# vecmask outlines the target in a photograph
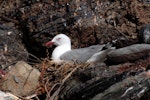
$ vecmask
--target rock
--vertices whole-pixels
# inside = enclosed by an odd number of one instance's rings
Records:
[[[19,30],[15,28],[15,24],[14,24],[10,22],[10,23],[0,24],[0,67],[4,68],[4,69],[8,66],[12,64],[17,61],[22,60],[27,61],[28,57],[28,53],[22,42],[21,37]]]
[[[121,63],[131,61],[137,60],[137,59],[148,56],[150,52],[150,45],[148,44],[136,44],[122,48],[118,49],[112,51],[107,54],[107,61],[113,63]]]
[[[128,1],[105,0],[102,1],[96,0],[88,1],[90,0],[76,0],[72,1],[68,0],[63,0],[63,2],[58,0],[51,1],[43,0],[45,1],[41,1],[34,3],[34,2],[29,5],[28,6],[28,2],[23,4],[25,5],[18,9],[18,15],[17,19],[19,23],[19,28],[22,29],[24,42],[29,52],[39,57],[43,57],[47,56],[45,50],[46,52],[46,48],[43,48],[42,44],[46,42],[51,39],[52,39],[52,37],[60,33],[64,33],[72,38],[73,48],[84,47],[85,47],[96,44],[102,44],[113,41],[113,40],[117,40],[122,43],[118,43],[120,44],[124,44],[124,46],[130,45],[136,42],[137,36],[137,27],[142,25],[140,24],[142,23],[149,22],[149,15],[148,13],[150,10],[148,5],[145,5],[136,0],[134,2]],[[118,40],[121,38],[125,38],[125,40],[131,40],[129,41],[124,41],[126,42]],[[49,50],[50,54],[53,50]],[[135,39],[134,41],[132,40]]]
[[[82,68],[77,69],[69,78],[64,84],[62,87],[62,89],[59,95],[60,99],[61,100],[91,100],[93,97],[93,100],[127,100],[130,98],[134,98],[133,100],[140,100],[135,98],[142,98],[141,97],[142,95],[146,93],[150,88],[150,83],[149,85],[150,77],[150,71],[146,71],[150,63],[150,57],[145,58],[147,59],[142,60],[138,60],[134,62],[129,62],[121,64],[108,66],[107,65],[101,66],[95,66],[91,65],[83,69]],[[130,91],[129,92],[130,87],[132,87],[134,88]],[[100,98],[101,96],[101,99],[97,99]],[[142,100],[144,99],[139,99]]]
[[[9,93],[6,93],[2,91],[0,91],[0,100],[19,100],[19,98]]]
[[[149,76],[143,75],[142,74],[147,74],[150,72],[143,72],[143,73],[139,75],[132,76],[125,79],[124,80],[117,83],[113,85],[104,91],[105,92],[100,93],[92,98],[91,100],[123,100],[121,99],[127,100],[132,94],[132,99],[137,100],[142,97],[144,93],[145,93],[149,90],[150,86],[149,83],[150,79]],[[137,84],[138,83],[140,84]]]
[[[150,23],[146,25],[145,25],[140,29],[139,33],[139,37],[142,42],[146,43],[150,43]]]
[[[6,73],[5,80],[3,83],[1,88],[3,89],[1,90],[9,91],[14,94],[17,95],[23,96],[27,95],[32,94],[37,87],[38,83],[39,75],[40,77],[40,72],[36,69],[32,68],[32,66],[31,66],[25,62],[23,61],[18,61],[16,65],[11,67],[10,71],[8,73],[7,75]]]

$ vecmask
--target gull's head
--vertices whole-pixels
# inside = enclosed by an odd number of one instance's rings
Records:
[[[69,37],[64,34],[59,34],[57,35],[50,41],[45,44],[46,47],[51,47],[53,45],[59,46],[66,45],[71,45],[71,42]]]

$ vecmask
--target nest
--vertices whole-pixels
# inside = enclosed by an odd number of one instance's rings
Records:
[[[83,69],[89,66],[89,64],[80,64],[64,62],[60,64],[56,64],[51,60],[47,58],[43,60],[42,63],[36,65],[36,68],[40,70],[41,74],[39,81],[40,83],[39,82],[39,87],[37,91],[39,95],[41,94],[45,94],[46,92],[46,100],[53,100],[57,98],[58,100],[58,96],[62,88],[62,87],[67,80],[73,75],[73,73],[79,69],[80,69],[84,70]]]

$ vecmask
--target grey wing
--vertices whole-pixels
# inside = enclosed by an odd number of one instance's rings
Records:
[[[92,46],[84,48],[76,49],[75,49],[67,52],[60,57],[61,60],[69,61],[74,62],[83,63],[87,61],[92,55],[101,50],[102,50],[102,48],[106,45],[94,45]]]

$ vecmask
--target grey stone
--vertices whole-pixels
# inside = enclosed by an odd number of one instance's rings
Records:
[[[113,63],[121,63],[131,61],[137,60],[137,59],[148,56],[150,52],[150,45],[148,44],[136,44],[122,48],[118,49],[112,51],[107,54],[107,61]]]
[[[4,82],[2,86],[2,89],[6,91],[10,91],[13,94],[23,96],[28,95],[33,93],[33,92],[37,87],[40,74],[40,72],[36,69],[31,66],[25,62],[23,61],[19,61],[16,65],[11,67],[10,72],[9,70],[8,74],[6,74],[5,78],[6,80]],[[15,79],[14,77],[15,75]]]
[[[150,23],[145,25],[140,29],[139,34],[140,37],[138,38],[140,38],[142,42],[146,43],[150,43]]]

